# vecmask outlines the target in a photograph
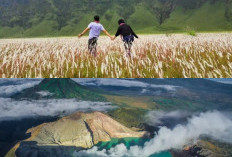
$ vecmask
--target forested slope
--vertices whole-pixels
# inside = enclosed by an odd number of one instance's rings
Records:
[[[190,29],[198,31],[232,31],[232,0],[38,0],[0,0],[0,37],[10,37],[53,36],[70,36],[78,34],[92,19],[95,14],[99,14],[102,18],[102,22],[107,29],[111,32],[114,33],[117,26],[117,20],[122,17],[140,33],[155,33],[178,32],[182,32]]]

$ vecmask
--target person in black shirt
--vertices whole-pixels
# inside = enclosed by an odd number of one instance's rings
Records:
[[[122,40],[123,40],[126,51],[128,56],[131,56],[131,49],[134,39],[134,37],[138,38],[138,36],[137,36],[129,25],[127,25],[123,19],[120,19],[118,22],[119,26],[117,31],[115,35],[116,36],[111,39],[114,40],[117,36],[121,35]]]

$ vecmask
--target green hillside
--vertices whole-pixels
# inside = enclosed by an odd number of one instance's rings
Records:
[[[182,8],[181,7],[177,7],[171,14],[169,19],[168,19],[163,23],[162,27],[166,28],[170,30],[172,29],[181,31],[187,29],[194,29],[200,31],[219,31],[230,30],[232,26],[232,22],[227,21],[225,16],[225,6],[223,3],[219,2],[215,3],[216,4],[211,4],[208,2],[198,9],[191,9],[186,11]]]
[[[92,20],[95,14],[99,14],[101,17],[101,21],[109,32],[115,33],[117,26],[117,21],[119,18],[123,18],[139,33],[156,33],[179,32],[185,32],[190,30],[201,31],[232,31],[232,0],[38,0],[0,0],[0,38],[9,37],[20,37],[51,36],[74,36],[81,32]]]
[[[26,89],[23,91],[12,96],[12,98],[19,99],[33,99],[52,98],[58,99],[67,98],[76,98],[80,100],[100,101],[106,101],[105,97],[97,93],[93,92],[89,90],[85,87],[78,84],[74,81],[70,79],[44,79],[41,83],[31,88]],[[44,96],[41,92],[45,93]]]

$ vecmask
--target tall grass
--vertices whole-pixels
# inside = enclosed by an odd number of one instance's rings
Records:
[[[94,57],[89,54],[87,48],[87,38],[80,39],[74,38],[19,39],[10,39],[0,40],[0,77],[7,78],[80,78],[158,78],[213,78],[224,77],[222,78],[232,77],[232,34],[200,34],[196,37],[185,35],[173,35],[169,36],[161,35],[157,35],[141,36],[140,39],[135,41],[131,58],[127,57],[122,43],[119,39],[112,41],[105,37],[100,37],[98,44],[98,56]]]

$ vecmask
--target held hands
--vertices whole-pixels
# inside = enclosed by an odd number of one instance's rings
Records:
[[[79,33],[78,38],[81,38],[82,36],[82,34],[80,34]]]
[[[116,37],[114,36],[110,36],[110,37],[112,41],[115,40]]]

